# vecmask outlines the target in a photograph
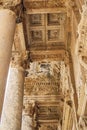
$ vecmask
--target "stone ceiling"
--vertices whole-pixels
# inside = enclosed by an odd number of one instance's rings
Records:
[[[45,0],[25,0],[24,3],[25,10],[24,21],[28,24],[24,25],[25,29],[26,40],[27,48],[29,48],[31,58],[33,61],[38,60],[38,61],[43,59],[57,60],[64,59],[65,51],[67,47],[68,42],[67,41],[70,36],[69,29],[68,30],[69,26],[67,25],[71,24],[69,22],[69,18],[67,17],[67,13],[66,0]]]

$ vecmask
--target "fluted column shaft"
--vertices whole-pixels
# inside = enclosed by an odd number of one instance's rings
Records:
[[[15,27],[15,20],[16,22],[15,18],[16,20],[15,13],[13,11],[6,9],[0,9],[0,115],[1,115],[3,103],[5,89],[7,76],[9,65],[11,54],[12,45],[14,37]]]
[[[22,115],[23,99],[24,78],[24,70],[22,66],[21,65],[21,55],[17,54],[14,58],[11,58],[14,60],[12,60],[9,72],[8,82],[7,83],[5,97],[3,108],[2,117],[2,123],[1,121],[2,126],[2,130],[21,130],[21,125]]]

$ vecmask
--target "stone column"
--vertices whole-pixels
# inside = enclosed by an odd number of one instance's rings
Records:
[[[11,67],[10,65],[9,74],[7,85],[6,88],[5,99],[3,107],[2,118],[1,125],[2,123],[2,130],[21,130],[21,123],[22,115],[23,99],[23,92],[24,88],[23,90],[24,84],[24,70],[22,66],[23,62],[22,61],[22,55],[18,53],[16,54],[12,57]]]
[[[15,26],[15,20],[16,18],[14,12],[10,11],[12,10],[4,9],[0,9],[0,114],[1,116],[3,101],[5,88],[7,76],[9,64],[10,60],[11,54],[12,45],[14,36]]]

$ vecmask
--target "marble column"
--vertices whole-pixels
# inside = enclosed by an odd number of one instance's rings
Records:
[[[2,128],[2,130],[21,130],[21,125],[22,115],[23,99],[23,92],[24,88],[23,90],[24,84],[24,70],[22,66],[21,65],[21,60],[23,60],[19,57],[21,57],[18,53],[16,56],[12,58],[11,66],[10,67],[9,72],[7,85],[6,87],[5,98],[3,106],[2,118],[1,122]]]
[[[0,115],[1,115],[3,103],[5,89],[7,76],[9,65],[11,55],[12,45],[14,37],[15,27],[15,21],[16,17],[14,12],[10,10],[6,9],[0,9]]]

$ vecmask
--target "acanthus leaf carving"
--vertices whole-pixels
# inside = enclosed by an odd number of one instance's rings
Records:
[[[12,51],[11,64],[10,62],[11,66],[11,67],[16,68],[26,68],[28,66],[26,65],[30,63],[27,62],[28,58],[28,52],[27,51],[23,52],[14,51],[13,53]]]

